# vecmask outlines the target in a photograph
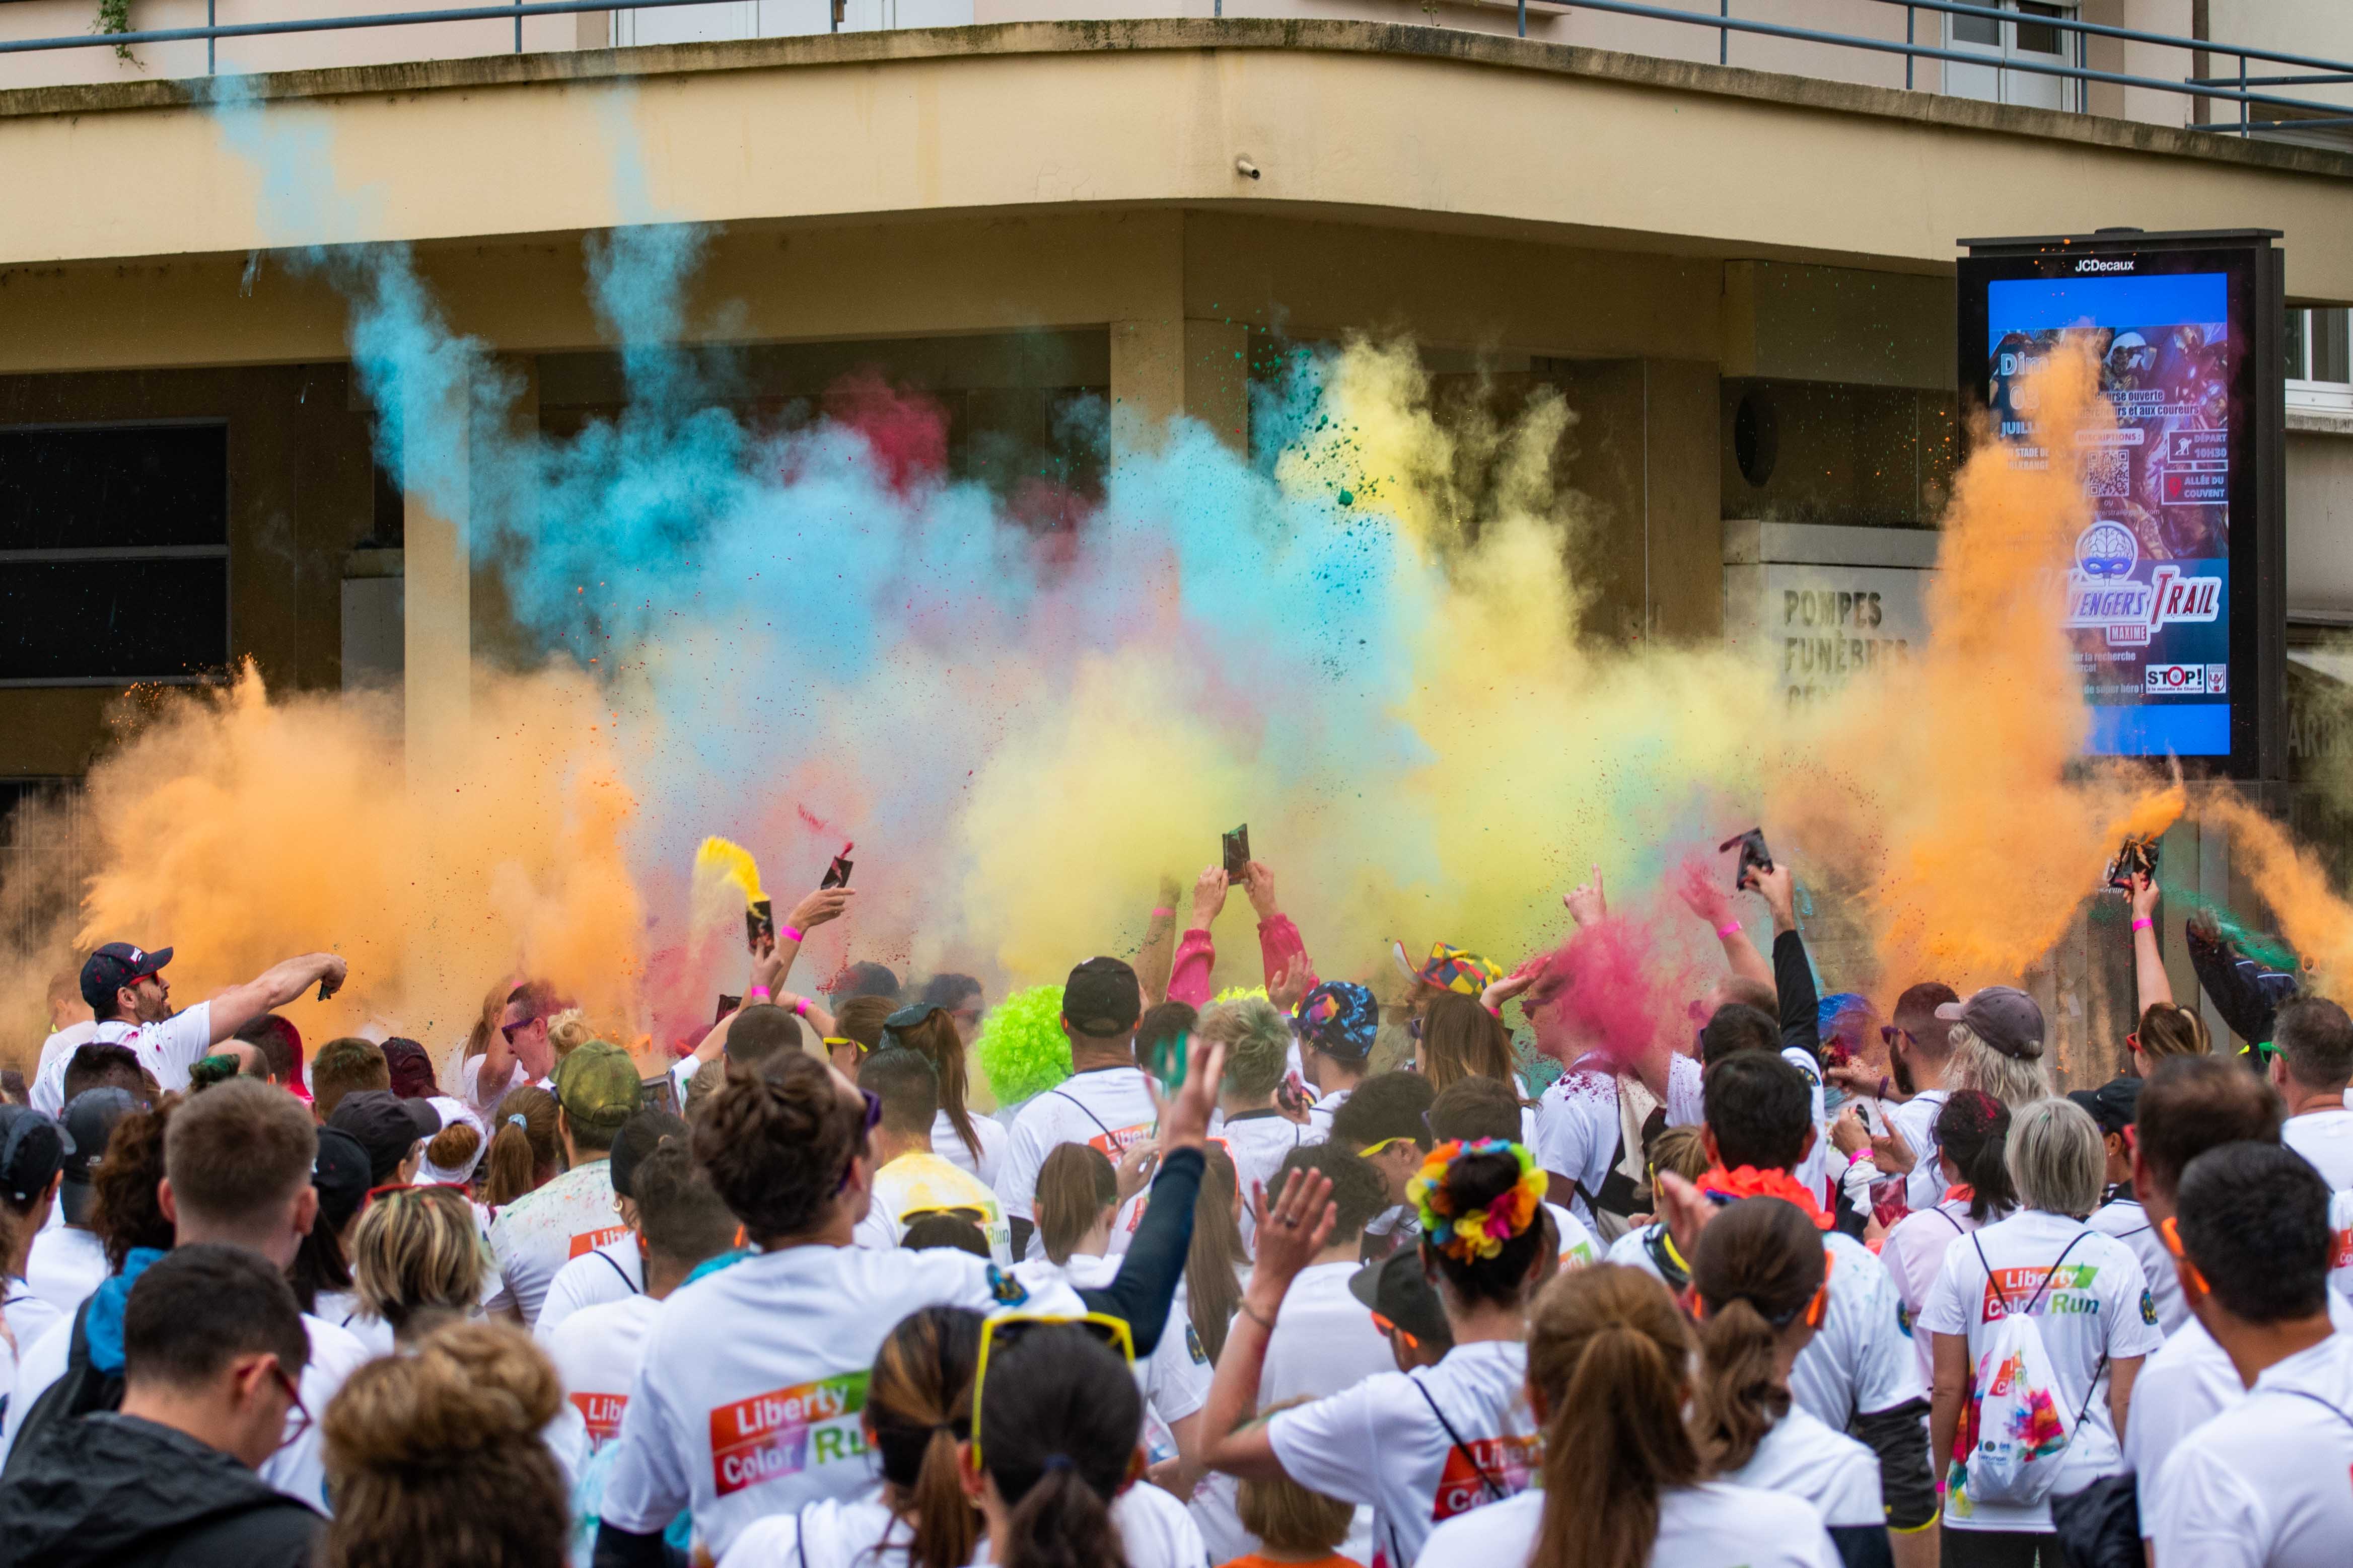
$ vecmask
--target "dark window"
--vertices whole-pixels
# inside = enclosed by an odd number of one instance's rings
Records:
[[[0,430],[0,683],[38,685],[202,679],[220,673],[228,664],[227,428],[215,424]]]
[[[2016,24],[2017,47],[2020,52],[2057,56],[2063,53],[2061,29],[2044,24],[2022,21]],[[2018,9],[2025,16],[2062,17],[2066,14],[2060,5],[2036,3],[2032,0],[2021,0]]]
[[[1951,19],[1953,39],[1956,43],[1991,47],[1999,46],[2000,23],[1995,18],[1955,14]]]

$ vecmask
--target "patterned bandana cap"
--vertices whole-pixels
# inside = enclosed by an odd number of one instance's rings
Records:
[[[1492,1139],[1467,1143],[1456,1139],[1432,1149],[1419,1173],[1408,1184],[1408,1198],[1419,1211],[1426,1242],[1443,1254],[1466,1263],[1497,1256],[1504,1243],[1535,1225],[1549,1182],[1546,1173],[1536,1168],[1531,1151],[1520,1144]],[[1514,1185],[1482,1208],[1454,1212],[1453,1200],[1444,1183],[1451,1166],[1465,1156],[1507,1154],[1514,1158],[1521,1173]]]
[[[1361,985],[1346,982],[1322,982],[1301,1000],[1294,1018],[1304,1043],[1343,1060],[1362,1060],[1369,1056],[1378,1026],[1378,1008],[1371,991]]]
[[[1487,986],[1504,977],[1501,967],[1481,956],[1441,942],[1434,944],[1427,960],[1418,968],[1408,960],[1401,942],[1391,943],[1398,963],[1409,978],[1419,982],[1474,997],[1480,996]]]

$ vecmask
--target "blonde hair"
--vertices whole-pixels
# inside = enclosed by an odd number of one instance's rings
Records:
[[[555,1014],[548,1022],[548,1038],[558,1063],[580,1047],[600,1037],[582,1009],[572,1006]]]
[[[540,1433],[564,1403],[563,1386],[547,1357],[518,1328],[487,1322],[452,1323],[423,1338],[412,1354],[374,1359],[353,1372],[322,1415],[324,1468],[333,1510],[320,1559],[324,1568],[564,1568],[571,1530],[568,1486]]]
[[[1355,1513],[1352,1505],[1310,1490],[1287,1477],[1270,1480],[1242,1479],[1237,1489],[1236,1511],[1244,1528],[1273,1550],[1294,1552],[1335,1551],[1347,1537]],[[1261,1410],[1261,1416],[1313,1402],[1314,1395],[1302,1395]]]
[[[2052,1098],[2032,1101],[2013,1113],[2005,1152],[2006,1165],[2021,1207],[2084,1219],[2099,1206],[2105,1185],[2105,1160],[2103,1136],[2090,1116],[2071,1100]]]
[[[387,1194],[368,1205],[360,1215],[350,1246],[354,1290],[365,1310],[390,1325],[398,1337],[422,1314],[470,1311],[480,1299],[488,1265],[470,1203],[454,1187],[422,1187]]]
[[[1697,1125],[1682,1125],[1664,1129],[1652,1142],[1650,1158],[1651,1173],[1668,1172],[1694,1182],[1705,1173],[1710,1164],[1701,1127]]]
[[[1248,996],[1211,1005],[1201,1013],[1194,1032],[1201,1041],[1223,1044],[1227,1050],[1222,1085],[1238,1098],[1257,1099],[1271,1095],[1282,1080],[1293,1038],[1283,1015],[1265,997]]]
[[[2149,1063],[2174,1057],[2211,1055],[2211,1037],[2205,1023],[2197,1011],[2168,1002],[2151,1003],[2141,1015],[2137,1030],[2140,1056]]]
[[[2016,1110],[2054,1093],[2049,1072],[2041,1051],[2029,1058],[2015,1058],[1996,1048],[1964,1024],[1955,1024],[1950,1034],[1952,1054],[1947,1086],[1953,1089],[1972,1089],[1983,1091]]]

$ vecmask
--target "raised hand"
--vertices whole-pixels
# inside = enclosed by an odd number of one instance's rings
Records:
[[[1229,890],[1229,878],[1222,867],[1213,866],[1204,869],[1197,879],[1193,894],[1191,929],[1207,930],[1223,909]]]
[[[1606,900],[1600,870],[1598,864],[1592,867],[1590,881],[1572,889],[1563,895],[1563,902],[1576,924],[1581,927],[1590,925],[1606,917]]]
[[[848,888],[835,888],[812,891],[802,899],[788,915],[786,924],[803,932],[840,917],[855,895],[854,890]]]

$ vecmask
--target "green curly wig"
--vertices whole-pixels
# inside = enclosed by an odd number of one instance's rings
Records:
[[[1013,992],[990,1009],[973,1049],[1000,1105],[1011,1106],[1055,1087],[1072,1075],[1071,1043],[1059,1026],[1064,988],[1059,984],[1044,984]]]

